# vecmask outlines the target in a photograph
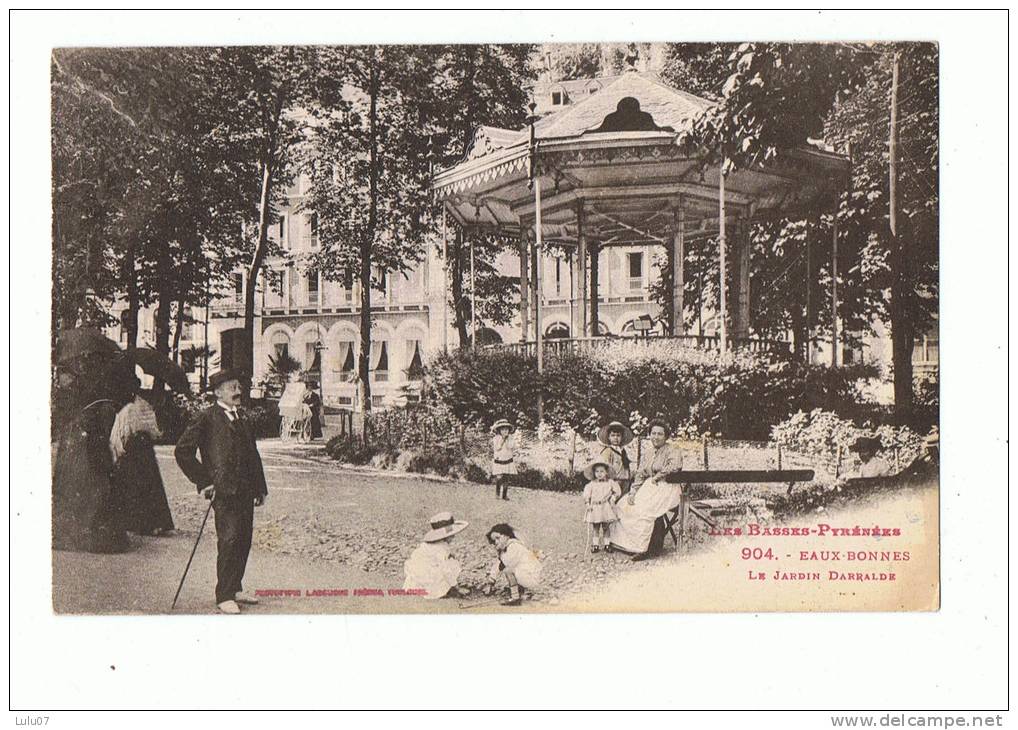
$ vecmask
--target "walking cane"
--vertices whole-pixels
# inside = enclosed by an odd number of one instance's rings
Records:
[[[208,509],[205,514],[198,533],[197,537],[175,595],[171,607],[171,611],[175,608],[175,604],[178,599],[191,564],[204,530],[208,517],[213,505],[213,499],[210,497]]]

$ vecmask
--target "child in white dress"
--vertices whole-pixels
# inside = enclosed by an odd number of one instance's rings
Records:
[[[425,599],[437,599],[449,596],[465,596],[467,591],[456,586],[462,569],[460,563],[450,555],[450,545],[455,535],[467,527],[468,523],[464,521],[456,521],[450,512],[435,514],[430,520],[431,530],[423,537],[423,541],[413,552],[404,565],[405,578],[404,590],[423,590]]]
[[[500,419],[492,425],[492,448],[493,452],[492,463],[492,472],[495,482],[495,496],[504,500],[508,500],[508,488],[510,475],[517,474],[515,459],[517,446],[514,433],[515,428],[511,422],[506,419]]]
[[[601,550],[608,535],[610,526],[617,518],[614,505],[622,495],[621,487],[615,479],[615,472],[606,461],[595,460],[584,469],[584,476],[590,481],[584,486],[583,496],[585,507],[584,522],[588,523],[592,531],[591,542],[596,538],[596,544],[592,544],[591,552],[596,553]]]
[[[535,552],[528,548],[519,538],[513,527],[505,523],[500,523],[493,526],[486,535],[488,541],[496,548],[499,558],[489,574],[490,581],[484,593],[491,594],[500,576],[505,578],[509,588],[509,597],[502,605],[515,606],[521,605],[521,587],[532,590],[540,585],[542,566]]]

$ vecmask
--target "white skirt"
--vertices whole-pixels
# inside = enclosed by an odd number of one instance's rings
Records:
[[[500,475],[515,474],[517,473],[517,468],[514,460],[507,463],[499,463],[495,461],[492,461],[492,466],[491,473],[496,476]]]
[[[451,557],[440,563],[411,559],[404,563],[405,576],[404,589],[409,590],[423,589],[427,592],[423,597],[431,600],[443,598],[450,589],[456,586],[461,570],[461,564]]]
[[[628,497],[623,497],[616,505],[619,520],[610,524],[610,541],[612,545],[633,553],[642,553],[647,550],[653,530],[655,520],[659,517],[678,506],[681,496],[681,485],[652,480],[648,480],[637,490],[633,505],[629,504]]]

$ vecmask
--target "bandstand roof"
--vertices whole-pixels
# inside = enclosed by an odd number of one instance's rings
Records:
[[[576,241],[578,208],[583,207],[583,231],[604,245],[631,245],[664,243],[676,228],[676,217],[681,209],[687,233],[710,232],[718,228],[719,166],[703,164],[703,156],[685,153],[677,142],[699,113],[711,106],[712,102],[670,87],[651,75],[630,71],[579,102],[535,121],[542,192],[542,238],[568,244]],[[533,190],[528,186],[529,127],[519,131],[480,126],[462,163],[436,174],[433,183],[437,197],[460,225],[474,225],[511,233],[533,227],[536,207]],[[843,189],[849,171],[848,158],[809,146],[787,152],[765,166],[737,170],[725,177],[726,216],[743,217],[779,214],[833,206],[835,195]]]

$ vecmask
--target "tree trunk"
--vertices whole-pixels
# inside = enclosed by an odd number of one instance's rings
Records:
[[[156,312],[154,325],[155,349],[163,355],[168,355],[170,343],[170,331],[171,309],[173,298],[172,292],[168,288],[160,292],[158,306]],[[153,394],[156,398],[156,402],[160,401],[164,386],[164,382],[156,376],[153,381]]]
[[[888,221],[890,240],[890,251],[889,264],[892,277],[890,301],[888,305],[891,328],[894,389],[894,411],[896,420],[900,423],[907,423],[913,411],[913,378],[912,353],[914,346],[915,332],[913,299],[915,295],[912,274],[912,263],[906,236],[899,230],[897,191],[898,105],[899,95],[900,54],[895,53],[893,62],[889,135],[889,212]]]
[[[128,352],[135,349],[137,345],[138,327],[139,299],[137,285],[137,273],[135,267],[136,256],[135,251],[136,244],[133,235],[127,243],[124,270],[124,274],[128,297],[127,320],[127,339],[126,348]]]
[[[361,403],[362,411],[366,416],[371,410],[370,357],[371,339],[371,270],[373,241],[377,224],[378,166],[377,111],[378,77],[376,68],[372,67],[369,88],[370,101],[369,106],[369,215],[367,229],[361,242],[360,253],[361,310],[360,321],[360,337],[361,343],[358,367],[361,384]]]
[[[259,213],[258,241],[247,272],[248,285],[245,292],[245,312],[244,317],[245,345],[248,349],[248,361],[253,369],[254,357],[254,331],[256,282],[258,281],[267,251],[268,243],[268,230],[271,207],[273,184],[273,178],[276,171],[276,157],[280,131],[281,119],[289,84],[285,81],[280,84],[277,92],[269,135],[261,164],[262,180]]]
[[[179,348],[185,316],[185,304],[183,294],[178,296],[176,304],[176,312],[171,352],[173,361],[179,364]]]
[[[464,295],[463,282],[465,265],[464,258],[464,234],[462,230],[457,229],[454,236],[454,242],[452,262],[451,293],[454,305],[454,323],[458,336],[460,347],[466,347],[469,343],[469,335],[467,327],[466,299]]]

